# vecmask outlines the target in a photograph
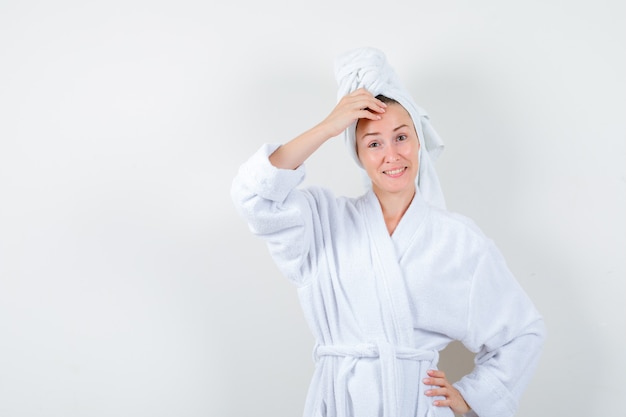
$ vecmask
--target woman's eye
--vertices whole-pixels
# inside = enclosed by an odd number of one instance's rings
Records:
[[[407,139],[407,136],[405,135],[402,135],[398,136],[397,140],[399,141],[403,141]]]
[[[375,142],[373,142],[369,144],[368,147],[370,148],[374,148],[380,146],[379,143]]]

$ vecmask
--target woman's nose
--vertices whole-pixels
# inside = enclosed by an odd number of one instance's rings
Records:
[[[385,162],[395,162],[399,160],[399,157],[397,151],[393,146],[389,146],[386,150],[385,155]]]

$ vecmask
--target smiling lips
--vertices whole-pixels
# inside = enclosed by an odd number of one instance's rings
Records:
[[[383,171],[383,173],[389,176],[394,177],[400,176],[407,168],[408,167],[403,167],[395,169]]]

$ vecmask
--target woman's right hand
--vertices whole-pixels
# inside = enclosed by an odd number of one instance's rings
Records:
[[[269,160],[271,164],[278,168],[287,169],[296,169],[314,152],[326,141],[338,135],[359,118],[365,118],[373,120],[381,119],[381,114],[385,112],[386,104],[376,98],[366,90],[361,88],[343,97],[329,115],[319,124],[278,148],[270,155]]]
[[[373,96],[370,92],[363,88],[359,88],[353,92],[343,97],[332,111],[318,126],[323,127],[331,137],[337,136],[355,121],[362,118],[373,120],[380,120],[381,114],[385,112],[387,105]]]

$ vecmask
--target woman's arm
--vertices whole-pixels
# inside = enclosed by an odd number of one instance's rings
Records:
[[[265,144],[240,167],[231,186],[231,196],[237,210],[246,221],[251,231],[256,235],[266,240],[271,253],[278,266],[289,279],[301,285],[312,275],[308,269],[315,263],[306,261],[315,258],[314,225],[319,216],[315,211],[317,204],[310,193],[294,192],[304,178],[304,161],[327,140],[339,134],[357,118],[364,117],[374,119],[385,110],[383,104],[362,88],[343,98],[325,120],[311,129],[283,145]]]
[[[541,316],[528,296],[517,282],[508,268],[502,255],[492,242],[489,242],[479,261],[473,277],[468,315],[468,332],[461,341],[470,351],[477,352],[474,370],[453,385],[460,393],[476,415],[483,417],[508,417],[513,416],[518,406],[518,401],[531,379],[541,354],[546,332],[545,325]]]
[[[385,111],[386,104],[376,98],[366,90],[361,88],[342,98],[333,110],[322,122],[283,145],[270,155],[269,160],[273,166],[283,169],[296,169],[326,141],[338,135],[352,123],[360,118],[366,118],[372,120],[380,119],[380,114]]]

